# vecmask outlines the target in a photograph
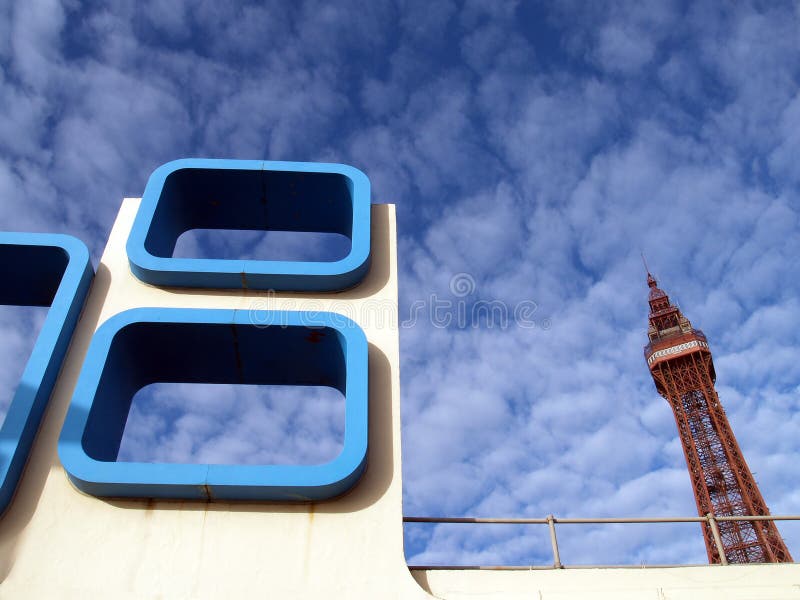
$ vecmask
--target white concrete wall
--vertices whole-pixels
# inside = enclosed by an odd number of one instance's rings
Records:
[[[395,209],[388,205],[373,205],[373,266],[365,282],[348,291],[328,294],[279,294],[269,297],[260,292],[162,289],[143,284],[130,275],[124,245],[139,201],[127,198],[120,211],[16,498],[0,522],[0,597],[52,599],[199,598],[297,598],[410,599],[430,597],[423,589],[443,598],[800,598],[800,569],[794,565],[665,569],[625,569],[510,572],[462,571],[408,571],[403,554],[402,529]],[[56,453],[58,435],[90,337],[99,324],[120,311],[140,306],[250,309],[331,310],[345,313],[363,326],[370,344],[370,447],[367,473],[350,493],[332,501],[301,505],[119,500],[103,500],[81,494],[68,481]],[[382,322],[380,317],[394,316],[394,322]]]
[[[800,598],[800,568],[796,565],[772,565],[711,566],[664,568],[638,568],[538,570],[524,571],[414,571],[413,575],[420,585],[437,597],[449,600],[474,600],[478,598],[494,598],[506,600],[741,600],[787,600]],[[597,548],[598,557],[602,557],[602,549]]]
[[[373,206],[373,267],[363,283],[346,292],[323,294],[267,294],[249,291],[160,289],[140,283],[129,271],[124,245],[139,201],[129,198],[123,203],[98,269],[96,278],[16,498],[0,523],[0,595],[4,598],[362,598],[427,598],[405,566],[402,544],[396,254],[394,211],[392,205]],[[69,483],[56,455],[57,438],[91,334],[99,324],[118,312],[137,306],[312,310],[335,310],[356,319],[365,331],[370,345],[370,448],[366,474],[351,492],[333,501],[305,505],[103,500],[81,494]],[[380,323],[377,312],[395,316],[395,323]]]

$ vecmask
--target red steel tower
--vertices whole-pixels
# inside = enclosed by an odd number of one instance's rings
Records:
[[[769,511],[733,433],[714,386],[716,376],[710,349],[703,331],[695,329],[648,272],[649,300],[649,342],[643,351],[657,390],[669,403],[673,410],[690,476],[698,511],[701,516],[769,515]],[[792,562],[792,558],[773,521],[718,521],[719,532],[726,558],[731,563]],[[721,559],[708,523],[703,523],[703,535],[710,563],[720,563]]]

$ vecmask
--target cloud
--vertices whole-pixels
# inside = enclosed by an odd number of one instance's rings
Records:
[[[65,20],[64,9],[58,0],[37,0],[30,2],[16,2],[12,11],[11,42],[14,72],[25,84],[35,89],[42,89],[48,82],[48,75],[52,69],[60,60],[60,36]]]
[[[0,428],[3,423],[23,372],[36,340],[37,336],[46,316],[46,309],[41,307],[25,307],[2,305],[0,309],[0,338],[2,342],[0,346],[0,364],[5,365],[0,371]]]
[[[221,464],[322,464],[335,458],[342,451],[344,436],[344,396],[332,388],[300,386],[240,386],[213,384],[154,384],[139,391],[133,401],[131,411],[122,439],[118,460],[152,462],[191,462]]]

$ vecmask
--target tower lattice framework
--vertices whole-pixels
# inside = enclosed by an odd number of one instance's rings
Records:
[[[649,300],[649,341],[644,353],[657,390],[668,402],[673,410],[691,481],[699,515],[704,516],[710,513],[716,516],[769,515],[768,509],[738,444],[714,386],[716,378],[711,352],[703,331],[696,329],[658,286],[652,275],[648,272]],[[731,563],[777,562],[792,562],[791,556],[773,521],[717,521],[725,557]],[[721,559],[709,523],[702,523],[703,535],[710,563],[720,563]]]

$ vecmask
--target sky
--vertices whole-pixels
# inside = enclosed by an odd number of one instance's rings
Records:
[[[670,409],[655,391],[642,355],[647,323],[647,289],[640,251],[663,287],[708,337],[714,355],[720,396],[746,458],[773,514],[800,514],[800,406],[798,226],[800,173],[794,166],[800,147],[800,11],[790,2],[394,2],[79,2],[72,0],[8,0],[0,8],[0,229],[71,233],[86,242],[97,262],[122,197],[141,195],[150,172],[170,159],[196,157],[338,162],[357,166],[371,179],[373,202],[397,204],[399,239],[404,513],[410,515],[545,517],[695,515],[691,487]],[[129,449],[157,443],[173,460],[252,455],[244,435],[263,436],[240,417],[222,442],[197,415],[215,409],[201,399],[216,392],[170,388],[133,402]],[[470,525],[408,525],[405,553],[412,564],[545,564],[551,560],[544,528]],[[705,562],[699,526],[621,526],[593,528],[559,528],[565,564]],[[300,433],[315,410],[325,414],[324,449],[295,438],[296,451],[331,452],[340,433],[335,399],[311,394],[306,415],[249,389],[238,397],[224,394],[228,415],[243,409]],[[2,364],[14,368],[37,315],[2,312]],[[228,252],[255,253],[263,240],[245,237],[215,242]],[[201,234],[182,244],[181,252],[215,254],[220,248]],[[800,528],[787,523],[779,526],[794,556],[800,556]],[[480,303],[506,307],[508,320],[473,317]],[[450,301],[450,320],[430,309]]]

